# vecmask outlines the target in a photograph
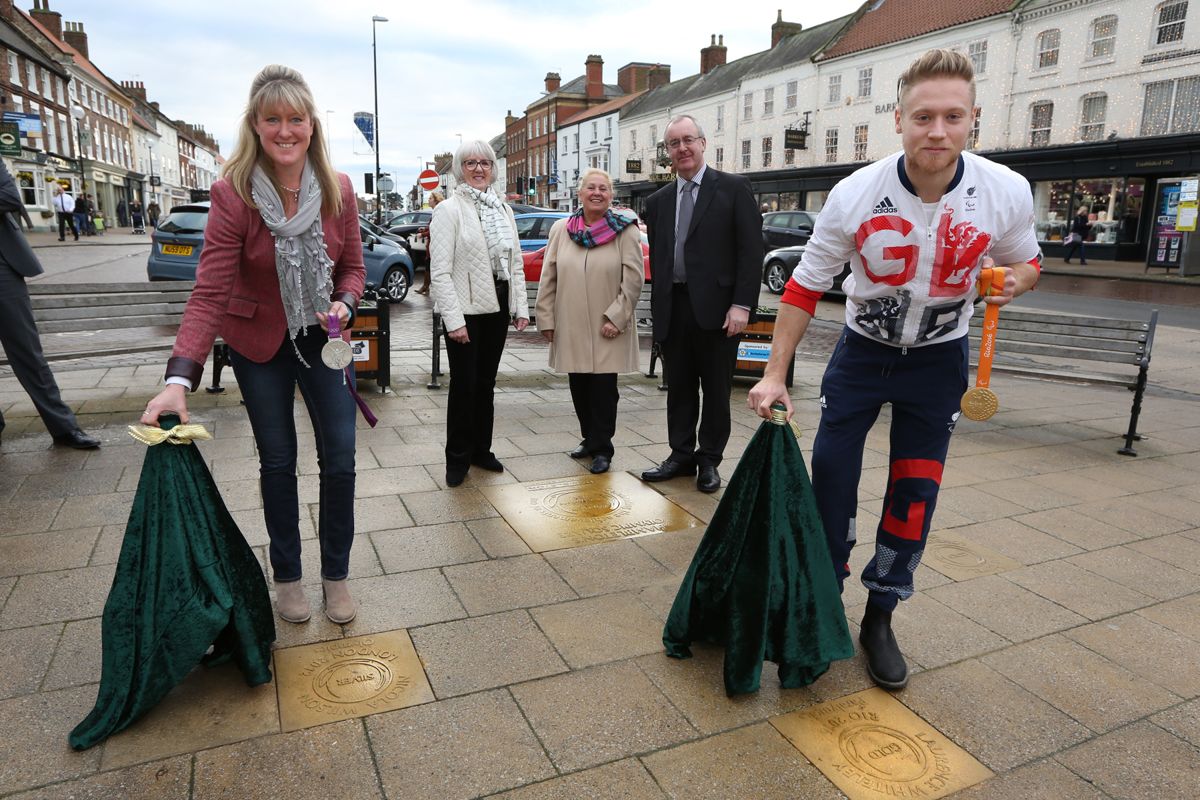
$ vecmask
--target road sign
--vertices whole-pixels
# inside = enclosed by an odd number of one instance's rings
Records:
[[[380,177],[378,181],[378,185],[380,192],[385,193],[391,192],[394,187],[394,182],[392,178],[386,175]]]
[[[440,184],[440,176],[433,170],[428,169],[421,172],[418,178],[419,185],[425,190],[430,191],[437,189]]]

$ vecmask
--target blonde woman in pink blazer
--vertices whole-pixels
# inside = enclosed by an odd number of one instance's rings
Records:
[[[253,82],[235,150],[211,191],[211,207],[197,277],[166,372],[167,387],[149,402],[141,422],[155,425],[161,412],[176,412],[187,422],[186,393],[198,386],[205,361],[218,334],[230,345],[232,364],[254,434],[260,460],[260,481],[278,613],[283,620],[300,624],[311,617],[310,603],[302,588],[294,394],[298,385],[313,425],[320,470],[319,541],[326,617],[339,624],[353,620],[357,609],[347,586],[349,557],[354,534],[355,404],[339,370],[326,367],[320,355],[334,323],[346,339],[365,279],[355,197],[348,177],[333,170],[328,160],[317,107],[301,74],[287,67],[272,64],[261,71]]]

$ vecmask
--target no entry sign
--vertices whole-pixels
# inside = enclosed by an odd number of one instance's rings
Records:
[[[419,185],[426,190],[435,190],[440,184],[440,177],[435,171],[427,169],[421,172],[418,179]]]

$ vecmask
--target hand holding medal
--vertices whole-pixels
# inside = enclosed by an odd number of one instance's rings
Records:
[[[322,348],[321,357],[324,364],[331,369],[343,370],[353,362],[353,352],[351,346],[341,338],[341,321],[339,315],[335,313],[331,313],[327,316],[329,341]]]
[[[994,353],[1000,306],[986,302],[977,371],[976,385],[963,395],[960,406],[963,413],[970,419],[978,421],[988,420],[998,409],[998,397],[989,389],[990,375]],[[987,296],[1003,291],[1005,276],[1004,270],[1000,268],[986,268],[981,270],[978,283],[981,296]]]

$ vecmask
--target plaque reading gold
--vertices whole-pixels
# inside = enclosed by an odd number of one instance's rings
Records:
[[[528,483],[479,487],[481,492],[532,550],[538,553],[701,526],[700,521],[627,472],[612,473],[551,479]]]
[[[281,728],[286,732],[345,719],[364,716],[430,702],[435,698],[407,631],[394,631],[278,650],[274,653]]]
[[[930,800],[947,796],[991,777],[992,772],[885,691],[873,688],[809,708],[770,719],[771,723],[810,761],[852,800],[919,798]]]
[[[1019,561],[991,550],[968,539],[947,532],[940,532],[929,538],[922,558],[922,562],[940,573],[956,581],[968,580],[972,578],[1001,573],[1023,566]]]

